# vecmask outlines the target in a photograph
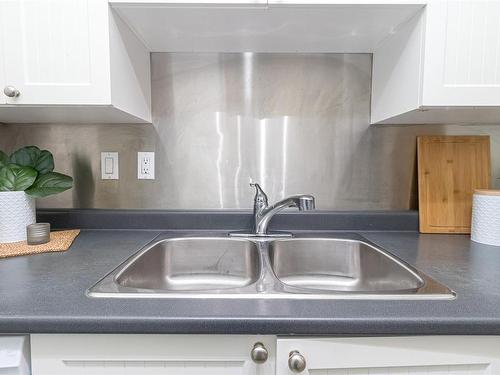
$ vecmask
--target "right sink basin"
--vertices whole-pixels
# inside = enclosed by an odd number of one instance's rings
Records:
[[[275,275],[281,282],[290,287],[306,289],[311,291],[361,293],[412,293],[424,286],[424,280],[414,271],[396,258],[364,242],[350,239],[304,238],[296,238],[271,241],[269,247],[269,253],[270,263]]]

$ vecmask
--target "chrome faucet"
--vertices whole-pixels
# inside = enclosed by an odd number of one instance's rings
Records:
[[[250,185],[256,188],[256,193],[254,199],[254,205],[253,216],[254,218],[253,235],[260,236],[264,236],[268,235],[268,226],[270,221],[275,214],[287,207],[296,207],[301,211],[307,211],[315,209],[315,198],[311,195],[295,195],[283,199],[270,206],[269,205],[267,196],[258,183],[251,183]]]

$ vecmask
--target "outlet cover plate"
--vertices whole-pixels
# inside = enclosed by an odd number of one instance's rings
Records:
[[[137,179],[144,179],[155,180],[155,152],[138,152],[137,167]]]

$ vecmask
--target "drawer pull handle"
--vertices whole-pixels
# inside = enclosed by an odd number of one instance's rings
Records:
[[[4,94],[8,97],[15,98],[13,97],[18,97],[20,94],[19,90],[12,86],[6,86],[4,89]]]
[[[268,358],[268,351],[262,342],[256,342],[251,351],[251,357],[254,363],[258,364],[262,364],[266,362]]]
[[[289,353],[288,365],[290,370],[295,373],[300,373],[304,371],[306,367],[306,360],[302,354],[301,355],[299,351],[293,351]]]

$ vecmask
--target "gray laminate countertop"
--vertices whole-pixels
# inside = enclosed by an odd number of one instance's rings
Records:
[[[417,334],[500,334],[500,248],[473,243],[466,235],[421,235],[413,231],[357,231],[363,236],[456,291],[456,300],[414,300],[410,301],[366,300],[305,300],[183,299],[120,299],[90,298],[84,293],[88,288],[163,231],[156,230],[118,229],[104,230],[84,229],[68,252],[11,258],[0,260],[0,333],[7,333],[198,333],[251,334],[363,335]],[[334,236],[336,232],[320,231],[318,235]]]

